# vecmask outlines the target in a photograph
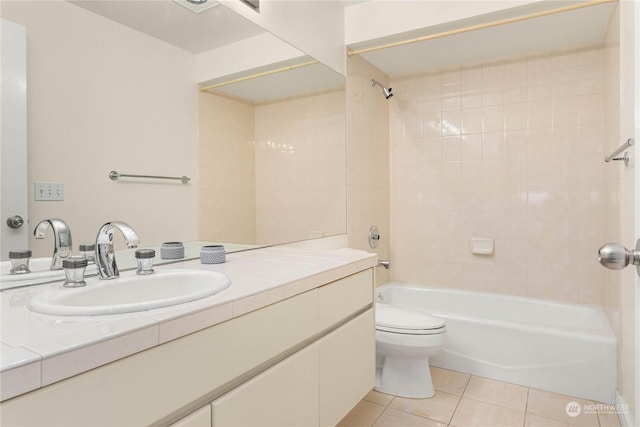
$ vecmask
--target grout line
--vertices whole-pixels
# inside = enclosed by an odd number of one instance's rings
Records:
[[[530,392],[530,387],[527,387],[527,394],[525,404],[523,422],[523,427],[525,427],[526,426],[526,422],[528,411],[529,396]]]
[[[459,397],[458,401],[450,418],[448,422],[447,421],[447,426],[451,426],[451,422],[452,422],[459,407],[462,401],[462,399],[467,389],[473,375],[469,375],[469,377],[466,383],[461,395],[457,397]]]
[[[378,417],[374,420],[370,427],[374,426],[377,422],[383,415],[387,410],[388,408],[389,410],[388,406],[386,407],[385,407]]]
[[[395,401],[398,396],[393,396],[392,398],[386,406],[387,408],[391,406],[391,403],[393,403],[394,399]]]
[[[472,377],[474,377],[475,376],[470,374],[468,379],[462,392],[461,397],[464,396],[471,381]]]

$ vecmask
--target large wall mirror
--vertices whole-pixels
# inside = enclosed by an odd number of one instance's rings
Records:
[[[72,229],[74,247],[94,241],[99,226],[114,219],[126,221],[138,232],[144,247],[168,241],[208,241],[254,245],[270,245],[346,233],[346,212],[344,77],[303,54],[257,65],[248,50],[233,54],[233,46],[265,35],[264,30],[221,5],[193,12],[178,1],[2,1],[1,18],[25,26],[27,35],[29,235],[39,220],[62,217]],[[39,182],[64,184],[64,201],[34,201],[34,184]],[[191,177],[191,182],[129,178],[112,181],[108,176],[112,170],[125,174]],[[36,257],[51,256],[52,237],[28,242]],[[216,70],[204,79],[208,65]],[[217,49],[226,55],[216,62]],[[257,50],[255,56],[269,56]]]

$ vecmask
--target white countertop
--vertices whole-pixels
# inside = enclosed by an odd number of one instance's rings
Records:
[[[185,304],[134,313],[99,316],[53,316],[36,313],[27,308],[27,303],[34,294],[50,286],[61,286],[61,282],[0,291],[0,400],[5,400],[54,383],[86,371],[277,302],[373,266],[377,264],[377,255],[352,249],[324,250],[280,246],[228,254],[224,264],[203,265],[197,260],[155,267],[157,270],[182,268],[215,270],[224,273],[231,278],[232,284],[228,289],[218,294]]]

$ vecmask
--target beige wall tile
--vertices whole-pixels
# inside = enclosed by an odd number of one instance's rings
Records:
[[[604,215],[615,215],[613,201],[606,198],[618,181],[611,175],[605,189],[606,170],[602,158],[607,148],[609,127],[605,123],[605,102],[617,105],[603,94],[606,87],[615,87],[615,82],[598,84],[612,74],[605,62],[604,48],[596,47],[543,54],[431,72],[416,76],[393,78],[390,85],[401,90],[396,101],[390,103],[391,149],[390,153],[392,254],[395,267],[390,273],[393,280],[441,280],[430,284],[570,301],[602,304],[605,298],[616,298],[604,291],[604,272],[593,260],[593,254],[613,227],[604,228]],[[493,256],[483,258],[482,266],[469,252],[469,239],[473,237],[490,237],[501,242]],[[561,247],[569,241],[575,249],[573,258],[566,257],[564,251],[541,251],[540,247],[556,247]],[[507,250],[520,255],[525,261],[502,257]],[[415,120],[420,110],[422,115],[422,136],[415,130],[421,127]],[[405,133],[410,122],[411,138]],[[435,108],[438,99],[442,108]],[[616,123],[615,116],[607,121]]]
[[[198,228],[199,238],[206,240],[255,242],[255,211],[255,184],[254,109],[253,105],[213,94],[200,92],[198,96],[198,140],[200,185],[198,195]]]
[[[397,104],[384,98],[370,83],[371,77],[385,84],[389,83],[387,76],[362,58],[355,56],[347,60],[347,87],[346,92],[347,138],[346,142],[347,162],[347,230],[349,247],[376,252],[381,259],[390,259],[390,237],[393,233],[390,223],[390,188],[391,182],[397,188],[421,186],[426,180],[426,171],[420,166],[425,154],[423,135],[437,138],[437,150],[431,150],[429,155],[441,156],[440,137],[440,116],[430,116],[426,114],[421,102],[413,103],[411,109],[399,111]],[[397,98],[411,93],[420,99],[423,95],[421,77],[416,79],[406,79],[398,85],[392,86]],[[376,249],[369,248],[368,233],[371,225],[377,225],[381,236]],[[379,285],[389,280],[390,270],[376,269],[375,282]],[[432,111],[440,111],[441,97],[439,82],[437,88],[437,110],[433,110],[434,106],[428,107]],[[392,173],[390,167],[390,158],[393,154],[400,166]],[[401,144],[402,149],[398,146],[390,147],[390,140]],[[392,111],[396,118],[392,123],[389,118]],[[426,104],[431,92],[425,91]],[[395,257],[401,265],[402,257]],[[398,267],[394,263],[391,272]]]
[[[346,191],[345,128],[344,91],[333,91],[280,101],[258,106],[254,108],[255,128],[255,178],[256,244],[270,244],[345,233],[347,224],[345,215],[347,199]]]

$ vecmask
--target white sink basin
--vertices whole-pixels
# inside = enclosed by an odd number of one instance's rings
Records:
[[[134,271],[122,273],[120,278],[109,280],[100,280],[96,278],[86,279],[87,285],[79,288],[64,288],[61,283],[55,284],[35,295],[28,303],[28,307],[33,311],[45,314],[60,315],[98,315],[128,313],[175,305],[192,301],[219,293],[230,286],[231,280],[225,275],[219,272],[199,270],[176,269],[162,271],[146,276],[137,276]]]

